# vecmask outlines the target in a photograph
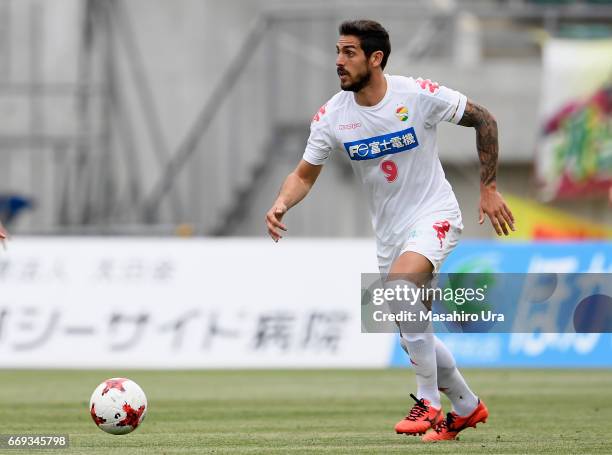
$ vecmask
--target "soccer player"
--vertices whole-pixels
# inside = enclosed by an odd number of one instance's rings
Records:
[[[332,150],[343,151],[351,161],[354,171],[365,187],[377,243],[378,262],[381,274],[400,278],[387,281],[387,285],[417,285],[400,277],[437,272],[444,260],[456,245],[463,228],[461,213],[453,191],[444,174],[438,155],[436,140],[436,125],[444,121],[475,128],[480,170],[479,224],[488,216],[498,236],[514,230],[512,214],[496,187],[498,137],[496,121],[485,108],[467,99],[463,94],[427,80],[388,75],[383,72],[390,53],[389,33],[378,23],[369,19],[343,22],[339,28],[336,65],[342,91],[333,96],[315,115],[303,158],[292,173],[287,176],[276,200],[266,215],[268,233],[276,243],[287,229],[282,220],[285,213],[305,197],[315,182]],[[410,357],[416,374],[417,396],[411,395],[416,402],[407,416],[395,426],[396,433],[423,435],[423,441],[454,439],[459,432],[487,419],[488,411],[484,403],[471,390],[458,370],[452,354],[430,330],[423,333],[411,333],[399,324],[401,345]],[[439,391],[445,392],[452,404],[452,411],[443,417]]]

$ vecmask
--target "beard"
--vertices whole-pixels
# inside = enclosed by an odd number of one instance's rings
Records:
[[[371,72],[369,68],[364,71],[366,72],[359,75],[355,76],[352,81],[348,82],[344,84],[342,82],[340,83],[341,89],[345,91],[358,92],[368,85],[371,77]],[[344,70],[338,70],[338,75],[349,75],[349,73]]]

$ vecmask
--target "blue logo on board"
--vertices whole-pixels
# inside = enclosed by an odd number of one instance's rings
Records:
[[[351,142],[344,143],[344,146],[351,160],[366,160],[378,158],[387,155],[403,152],[414,148],[419,145],[414,128],[410,128],[397,132]]]

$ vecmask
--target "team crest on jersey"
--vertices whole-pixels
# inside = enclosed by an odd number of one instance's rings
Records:
[[[358,161],[378,158],[387,155],[394,154],[410,150],[418,146],[419,144],[414,128],[411,127],[401,131],[345,143],[343,144],[350,159]]]
[[[397,107],[395,114],[398,119],[403,122],[408,120],[408,110],[405,106],[401,105]]]

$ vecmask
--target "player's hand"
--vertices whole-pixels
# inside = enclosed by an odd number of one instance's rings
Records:
[[[287,231],[286,227],[281,221],[284,215],[288,209],[286,205],[277,201],[272,207],[266,214],[266,222],[268,230],[268,233],[272,239],[276,242],[282,237],[278,230]]]
[[[479,224],[483,224],[485,219],[485,214],[488,216],[498,236],[505,235],[509,235],[509,229],[514,231],[514,218],[509,208],[505,202],[501,194],[497,191],[495,183],[491,185],[485,186],[481,185],[479,208]]]
[[[3,248],[6,249],[5,241],[8,237],[8,233],[3,226],[1,222],[0,224],[0,243],[1,243]]]

